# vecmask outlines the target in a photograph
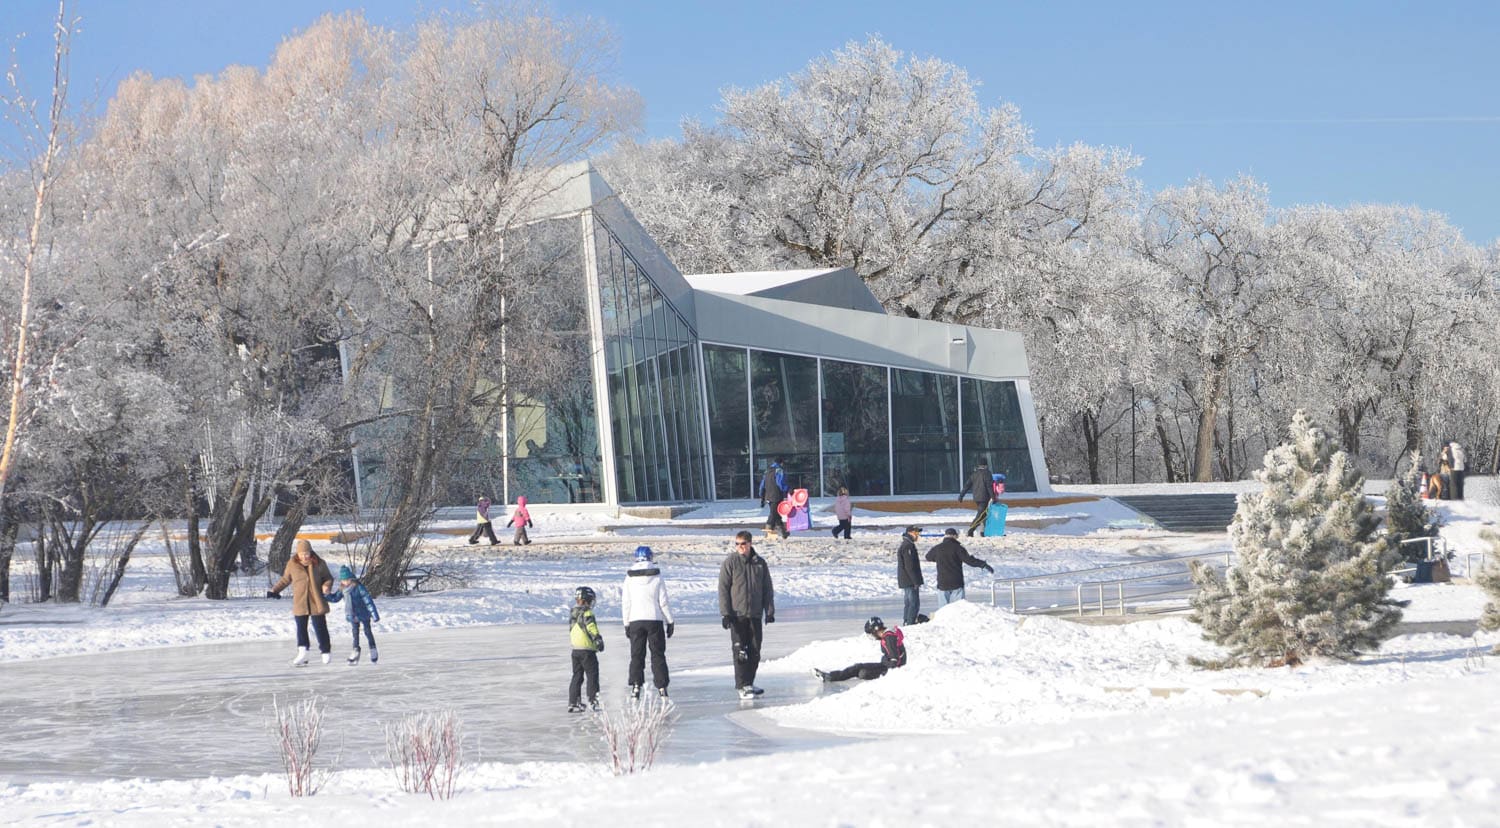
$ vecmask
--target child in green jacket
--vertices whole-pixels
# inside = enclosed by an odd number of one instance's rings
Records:
[[[572,647],[572,675],[569,688],[569,712],[584,712],[580,692],[586,679],[590,707],[597,712],[600,708],[598,701],[599,682],[598,653],[603,651],[604,645],[593,611],[596,595],[590,587],[585,586],[575,589],[575,604],[570,613],[570,636]]]

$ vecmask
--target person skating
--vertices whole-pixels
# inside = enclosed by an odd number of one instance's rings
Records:
[[[769,533],[776,533],[784,540],[789,534],[778,507],[787,494],[785,475],[779,459],[773,460],[763,476],[759,491],[762,506],[770,505],[765,529]]]
[[[473,545],[477,544],[482,533],[488,537],[491,545],[497,545],[499,542],[493,530],[489,511],[492,504],[488,497],[481,495],[477,498],[476,511],[476,527],[468,540],[468,544]]]
[[[331,646],[326,618],[329,608],[326,596],[332,589],[333,580],[326,563],[315,553],[307,540],[297,539],[294,553],[288,561],[281,579],[267,591],[267,597],[277,599],[282,597],[280,593],[289,585],[293,588],[293,610],[298,651],[292,662],[293,667],[307,664],[309,645],[308,627],[310,622],[317,640],[323,663],[330,663]]]
[[[751,699],[763,692],[754,682],[759,662],[763,631],[762,618],[765,624],[774,623],[774,589],[766,562],[753,550],[751,532],[741,531],[735,535],[734,550],[722,563],[718,585],[719,604],[723,629],[730,630],[736,687],[741,699]]]
[[[983,560],[972,557],[957,539],[957,530],[950,528],[945,530],[943,540],[928,551],[925,556],[927,561],[936,563],[936,585],[940,595],[940,607],[965,598],[965,583],[963,569],[965,564],[994,572],[993,567]]]
[[[329,601],[335,603],[344,600],[345,619],[352,625],[353,650],[346,662],[352,666],[358,664],[361,657],[360,634],[362,628],[370,651],[370,662],[378,663],[378,651],[370,623],[380,621],[379,612],[368,589],[357,579],[349,566],[342,565],[339,572],[340,590],[328,594]]]
[[[897,551],[898,567],[898,587],[902,589],[904,601],[903,623],[908,625],[916,623],[917,616],[920,611],[920,588],[924,582],[917,550],[915,543],[921,532],[921,526],[912,525],[905,528]]]
[[[570,614],[570,632],[572,672],[569,688],[569,712],[581,712],[585,710],[581,695],[585,682],[590,707],[595,711],[599,710],[598,696],[599,684],[598,654],[604,650],[604,642],[592,610],[597,596],[592,588],[580,585],[574,592],[575,602]]]
[[[907,663],[907,656],[904,644],[904,635],[899,627],[887,630],[881,617],[876,616],[870,618],[864,625],[865,633],[880,642],[881,657],[879,662],[854,664],[839,670],[826,671],[814,668],[814,673],[825,682],[839,682],[857,677],[863,680],[873,680],[882,677],[891,669],[902,667]]]
[[[506,525],[508,527],[514,526],[513,545],[529,545],[531,541],[527,533],[527,527],[534,527],[527,505],[527,499],[525,495],[517,497],[515,510]]]
[[[638,546],[635,552],[635,560],[627,572],[622,593],[622,617],[630,647],[628,681],[633,698],[639,698],[644,682],[644,664],[648,646],[650,650],[653,684],[658,695],[664,698],[668,696],[669,674],[665,655],[666,639],[671,637],[675,628],[666,587],[649,546]]]
[[[976,513],[968,528],[967,535],[972,538],[976,529],[982,531],[987,515],[987,510],[992,494],[992,477],[986,462],[981,458],[972,473],[967,485],[958,493],[958,501],[962,502],[964,495],[971,493],[976,507]]]

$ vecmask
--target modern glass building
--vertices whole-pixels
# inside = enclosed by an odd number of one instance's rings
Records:
[[[844,486],[855,496],[955,495],[979,458],[1006,475],[1009,492],[1047,491],[1022,338],[1015,333],[888,315],[852,269],[694,275],[681,274],[593,169],[584,162],[561,169],[534,226],[545,229],[549,254],[538,276],[567,301],[555,303],[559,318],[543,320],[559,343],[554,359],[573,366],[506,402],[510,413],[499,436],[501,477],[488,488],[508,501],[523,493],[534,503],[592,503],[609,506],[752,498],[768,463],[780,459],[792,483],[816,497],[833,496]]]

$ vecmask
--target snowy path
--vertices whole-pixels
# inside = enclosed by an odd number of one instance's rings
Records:
[[[597,738],[586,717],[565,712],[569,664],[565,625],[508,625],[379,635],[381,662],[345,666],[347,625],[334,623],[334,663],[287,668],[292,642],[260,642],[139,650],[7,664],[5,670],[7,719],[27,724],[9,729],[5,751],[0,752],[0,777],[16,782],[65,778],[146,777],[166,780],[279,771],[279,758],[270,734],[272,695],[287,703],[314,692],[325,701],[325,750],[344,768],[385,766],[383,725],[411,712],[454,708],[481,761],[587,761],[595,756]],[[742,707],[732,692],[727,635],[713,617],[683,618],[668,646],[672,697],[682,716],[661,760],[668,763],[693,763],[842,743],[838,737],[781,732],[769,737],[738,726],[726,716]],[[767,631],[764,659],[778,658],[812,641],[846,636],[873,612],[889,613],[894,607],[875,604],[840,604],[817,608],[788,608]],[[601,659],[601,699],[612,709],[625,698],[628,646],[618,623],[604,626],[607,648]],[[768,692],[754,707],[806,701],[822,689],[811,677],[766,676],[759,682]]]

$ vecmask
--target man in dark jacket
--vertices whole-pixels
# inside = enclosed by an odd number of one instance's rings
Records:
[[[904,598],[903,623],[907,625],[915,624],[920,608],[919,588],[924,582],[915,541],[920,536],[921,527],[913,525],[907,527],[903,535],[897,552],[898,564],[898,586],[902,589]]]
[[[770,505],[766,527],[766,532],[776,532],[784,540],[789,534],[778,508],[787,493],[785,474],[778,458],[772,462],[763,476],[760,487],[761,506]]]
[[[966,487],[959,492],[958,499],[961,503],[965,494],[972,493],[976,509],[976,513],[967,531],[968,537],[973,537],[976,528],[982,532],[987,515],[987,510],[992,494],[992,477],[986,462],[981,458],[973,471]]]
[[[993,568],[987,563],[970,555],[957,539],[957,530],[950,528],[945,530],[945,537],[941,542],[930,549],[925,556],[928,561],[935,562],[937,566],[936,586],[940,594],[940,607],[965,598],[963,566],[967,565],[982,568],[993,574]]]
[[[759,665],[762,637],[762,617],[765,624],[774,623],[774,590],[766,562],[753,550],[750,531],[736,533],[735,550],[722,563],[718,586],[719,605],[724,629],[730,630],[734,662],[736,686],[741,699],[751,699],[764,692],[753,683]]]

